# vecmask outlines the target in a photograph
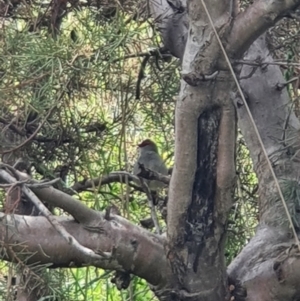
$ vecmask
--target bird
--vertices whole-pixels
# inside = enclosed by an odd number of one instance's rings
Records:
[[[133,172],[134,175],[138,175],[141,170],[139,165],[142,164],[146,168],[164,175],[168,175],[168,170],[163,160],[159,154],[157,146],[152,140],[147,139],[138,144],[139,152],[139,156],[137,160],[134,165]],[[156,191],[165,186],[166,185],[162,182],[154,180],[143,180],[147,184],[151,191]]]

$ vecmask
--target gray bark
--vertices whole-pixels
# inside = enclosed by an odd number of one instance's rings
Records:
[[[295,267],[299,265],[299,261],[293,252],[289,254],[287,250],[295,241],[292,236],[286,214],[280,200],[278,200],[278,193],[256,136],[253,131],[253,127],[244,106],[238,108],[239,124],[250,152],[259,181],[259,194],[260,226],[255,236],[228,268],[229,275],[242,281],[248,292],[247,300],[291,300],[299,297],[300,290],[294,288],[295,279],[299,279],[299,274]],[[299,148],[299,121],[292,110],[286,89],[280,91],[276,88],[276,84],[285,82],[278,66],[269,65],[266,69],[258,69],[251,78],[241,81],[242,86],[247,96],[247,100],[265,147],[278,179],[283,179],[293,181],[298,181],[299,173],[299,157],[296,153]],[[244,58],[254,60],[259,57],[268,62],[273,61],[268,51],[263,35],[251,47]],[[243,66],[241,77],[251,72],[251,66]],[[266,287],[270,288],[270,294],[265,294]],[[290,208],[295,204],[287,202]],[[293,217],[299,220],[299,213]],[[288,254],[285,258],[284,254]]]
[[[299,265],[296,256],[284,256],[286,249],[291,246],[293,241],[287,218],[280,201],[272,178],[250,120],[243,105],[238,110],[239,124],[252,157],[260,185],[259,193],[260,209],[260,225],[255,236],[228,268],[227,272],[233,281],[240,281],[247,290],[248,294],[247,300],[287,300],[297,298],[300,291],[293,286],[298,275],[294,267]],[[299,173],[299,165],[296,153],[299,148],[299,121],[291,110],[290,102],[286,89],[280,91],[276,88],[276,84],[285,82],[278,66],[268,66],[265,70],[259,68],[250,78],[240,81],[250,108],[268,154],[273,163],[278,179],[286,178],[296,180]],[[229,43],[225,45],[227,52],[231,58],[238,59],[251,44],[257,40],[246,53],[245,58],[254,60],[260,57],[268,62],[272,60],[264,40],[264,36],[258,37],[269,27],[282,17],[287,9],[295,8],[300,3],[285,1],[269,1],[266,5],[265,1],[256,1],[248,10],[237,16],[233,23],[228,39]],[[186,48],[183,54],[181,46],[176,48],[179,32],[181,38],[187,31],[187,16],[170,13],[167,20],[163,17],[157,21],[164,24],[163,38],[167,47],[175,47],[169,50],[183,60],[183,76],[186,72],[186,65],[191,66],[186,61],[187,54],[194,45],[189,40],[189,35],[186,34]],[[176,149],[177,157],[174,165],[181,161],[183,166],[187,163],[186,157],[187,153],[181,151],[181,145],[189,144],[193,153],[196,146],[192,143],[178,134],[178,118],[182,118],[181,125],[185,124],[193,131],[196,122],[191,118],[192,114],[184,107],[186,119],[177,115],[183,105],[177,103],[176,115],[177,121]],[[173,171],[170,196],[172,205],[172,189],[174,188],[174,195],[180,191],[179,199],[190,199],[189,194],[191,186],[182,191],[174,187],[180,187],[180,180],[189,181],[189,176],[193,173],[192,162],[184,175],[179,173],[185,170],[180,165],[180,172]],[[193,31],[193,22],[198,25],[202,23],[204,16],[198,13],[198,19],[191,17],[189,32]],[[215,282],[219,274],[207,274],[206,266],[202,271],[208,281]],[[206,105],[201,100],[204,94],[190,93],[202,108]],[[176,25],[181,29],[174,34],[171,20],[175,21],[180,19],[181,23]],[[241,76],[249,75],[252,67],[244,66],[241,71]],[[204,291],[209,285],[205,284],[205,289],[200,280],[199,285],[199,291]],[[182,201],[176,205],[182,210],[179,214],[183,215],[185,208],[181,208]],[[194,8],[188,12],[192,15],[197,14],[198,10]],[[217,21],[218,20],[211,6],[209,10]],[[174,221],[178,217],[178,213],[173,209]],[[186,83],[182,83],[181,95],[184,89]],[[202,52],[204,56],[211,58],[209,54]],[[172,225],[172,220],[168,220],[168,226]],[[224,67],[224,61],[218,65]],[[226,87],[217,87],[226,91]],[[277,200],[275,207],[272,201]],[[294,162],[290,160],[294,154]],[[216,262],[210,262],[212,267]],[[189,158],[195,159],[188,153]],[[199,31],[198,37],[202,36]]]

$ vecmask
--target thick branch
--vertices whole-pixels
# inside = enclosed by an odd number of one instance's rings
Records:
[[[229,266],[227,271],[231,279],[239,280],[247,291],[247,301],[275,301],[294,300],[298,298],[299,294],[300,260],[298,247],[292,245],[293,240],[288,239],[287,235],[283,232],[271,227],[264,226],[259,228],[255,236],[250,242],[234,260]]]
[[[63,209],[74,217],[76,221],[85,224],[89,224],[93,222],[98,220],[98,213],[94,210],[88,207],[83,203],[67,194],[63,192],[52,187],[46,188],[32,188],[32,191],[42,200],[56,207]]]
[[[53,267],[68,267],[92,265],[103,269],[120,270],[125,270],[143,278],[153,285],[163,285],[169,273],[169,270],[163,249],[164,239],[130,223],[122,217],[111,215],[108,221],[104,219],[104,214],[98,213],[99,219],[104,221],[98,231],[91,232],[87,230],[83,226],[68,218],[62,217],[56,217],[58,222],[62,224],[69,233],[76,238],[81,245],[98,253],[111,252],[113,257],[92,261],[87,261],[85,257],[74,248],[72,248],[52,226],[45,217],[17,216],[5,215],[0,212],[0,239],[3,249],[1,256],[4,260],[9,260],[13,257],[11,252],[15,252],[24,259],[24,253],[29,252],[27,260],[27,264],[39,262],[41,264],[51,263]]]
[[[249,48],[252,43],[268,29],[272,26],[285,15],[289,11],[294,9],[300,5],[300,0],[284,0],[280,1],[276,0],[259,0],[261,1],[256,1],[251,5],[250,5],[246,11],[238,15],[234,22],[232,30],[230,34],[228,47],[227,48],[229,53],[231,57],[238,58]]]

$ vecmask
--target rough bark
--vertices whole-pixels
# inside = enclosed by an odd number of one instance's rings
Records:
[[[221,72],[210,80],[201,79],[197,76],[210,77],[217,69],[217,64],[220,54],[220,48],[202,6],[199,1],[189,1],[187,9],[189,11],[190,23],[182,67],[183,80],[181,84],[181,89],[176,106],[175,121],[176,140],[175,149],[175,161],[169,190],[168,213],[168,239],[167,252],[176,283],[171,282],[174,300],[183,300],[188,297],[197,300],[219,300],[224,299],[227,293],[226,286],[226,270],[224,262],[224,249],[225,227],[232,200],[235,173],[234,164],[235,155],[236,122],[235,111],[229,91],[233,86],[228,71]],[[230,23],[228,11],[230,1],[210,1],[207,5],[216,24],[216,28],[223,38],[227,33],[227,27]]]
[[[164,238],[150,233],[143,229],[132,224],[122,217],[111,215],[109,220],[104,220],[104,213],[98,213],[98,220],[101,221],[98,231],[91,231],[87,229],[83,225],[76,222],[71,218],[61,217],[56,218],[65,228],[68,232],[80,242],[80,244],[100,254],[111,253],[111,256],[103,256],[103,260],[89,260],[74,248],[70,248],[70,244],[58,233],[45,217],[20,216],[18,215],[13,216],[0,213],[0,235],[1,245],[9,252],[0,254],[2,259],[13,261],[20,259],[24,260],[28,264],[39,262],[41,264],[51,264],[50,267],[80,267],[90,265],[105,269],[128,271],[137,275],[145,279],[151,284],[159,287],[165,283],[168,273],[168,268],[166,258],[162,256],[163,252]],[[16,223],[19,226],[15,228]]]
[[[298,266],[297,258],[292,255],[285,258],[282,254],[292,243],[289,227],[285,213],[279,202],[274,182],[266,165],[259,145],[244,106],[238,109],[239,123],[253,159],[260,184],[260,204],[261,224],[254,238],[230,266],[228,270],[231,279],[240,281],[247,288],[248,294],[247,300],[284,300],[298,298],[298,289],[292,288],[298,273],[291,264]],[[276,90],[276,84],[285,82],[278,66],[268,66],[265,70],[260,69],[250,77],[240,82],[247,97],[251,111],[257,124],[268,153],[274,164],[277,177],[296,179],[299,168],[298,163],[289,161],[295,153],[300,145],[295,133],[299,131],[299,123],[295,116],[290,109],[288,96],[286,90]],[[244,52],[266,29],[272,25],[288,11],[299,5],[298,1],[257,1],[235,19],[226,44],[226,49],[231,58],[238,59]],[[163,33],[167,46],[176,47],[177,34],[173,34],[173,29],[170,20],[179,20],[175,13],[170,13],[168,17],[157,20],[165,25]],[[268,61],[272,60],[264,41],[264,37],[260,37],[247,53],[246,58],[255,60],[260,56]],[[177,135],[176,140],[176,162],[189,162],[186,157],[191,157],[191,152],[183,152],[178,144],[186,145],[189,141],[181,136]],[[175,182],[177,175],[181,175],[183,182],[189,181],[191,173],[185,170],[179,164],[181,168],[173,173],[170,187],[178,187],[180,181]],[[195,119],[191,121],[192,111],[185,110],[186,120],[182,117],[183,122],[178,124],[178,114],[183,104],[177,103],[177,129],[182,124],[195,128]],[[180,17],[181,23],[177,22],[178,32],[187,33],[187,20],[182,12]],[[170,49],[171,53],[177,54],[179,58],[185,58],[181,47]],[[177,204],[179,215],[184,216],[184,212],[188,207],[180,207],[186,201]],[[244,66],[242,70],[241,76],[250,75],[251,67]],[[180,199],[192,197],[188,194],[189,186],[185,191],[181,191]],[[211,282],[215,282],[204,266],[203,273]],[[189,37],[186,33],[186,51],[190,51]],[[206,19],[199,13],[197,25]],[[174,214],[173,218],[176,222],[177,211],[169,207]],[[222,68],[226,66],[221,58],[218,66]],[[190,171],[194,174],[193,163],[189,164]],[[192,16],[189,24],[192,29],[194,20]],[[191,143],[192,155],[195,150],[195,144]],[[183,77],[185,73],[185,59],[183,59]],[[197,10],[194,8],[188,13],[197,14]],[[277,198],[276,206],[271,202]],[[208,9],[214,15],[213,8]],[[181,220],[177,220],[177,228]],[[198,146],[200,151],[203,146]],[[292,270],[296,273],[289,274]],[[189,28],[189,34],[193,30]],[[174,189],[174,195],[178,190]],[[154,13],[158,11],[157,6]],[[172,189],[170,196],[172,200]],[[196,158],[192,157],[195,163]],[[189,131],[187,136],[191,136]]]

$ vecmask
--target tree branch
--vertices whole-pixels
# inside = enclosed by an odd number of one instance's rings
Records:
[[[73,190],[78,192],[86,190],[90,188],[97,187],[117,182],[125,184],[129,182],[139,182],[139,177],[136,176],[128,172],[122,171],[116,171],[106,175],[100,177],[82,181],[75,183],[72,187]],[[160,181],[168,185],[171,179],[167,176],[163,175],[149,169],[145,168],[141,172],[140,176],[146,179],[151,180],[155,180]],[[132,185],[135,189],[139,189],[139,187]]]
[[[54,217],[82,246],[100,254],[108,252],[112,254],[111,258],[102,257],[97,260],[91,261],[75,248],[71,248],[70,244],[55,230],[45,217],[39,216],[34,217],[30,216],[8,215],[0,212],[0,245],[2,248],[1,257],[5,260],[9,261],[13,258],[9,250],[10,247],[15,253],[27,253],[26,263],[52,264],[52,267],[78,267],[90,265],[104,269],[128,271],[146,280],[153,285],[162,285],[170,274],[170,270],[164,255],[164,238],[160,236],[153,234],[139,227],[132,224],[124,218],[114,215],[110,215],[110,220],[105,220],[104,214],[98,212],[98,218],[104,220],[101,233],[87,231],[83,225],[77,223],[72,219],[64,217]]]
[[[94,210],[88,207],[84,204],[78,200],[63,192],[52,187],[42,187],[34,188],[30,189],[33,191],[38,198],[56,207],[60,208],[64,210],[73,216],[75,220],[86,225],[91,225],[91,223],[99,223],[99,218],[98,213]],[[28,180],[28,176],[10,167],[10,169],[21,181]],[[14,181],[5,171],[0,169],[0,178],[4,180],[9,182]],[[46,211],[39,204],[40,200],[36,200],[37,205],[44,214],[47,215]],[[38,181],[30,180],[34,183],[39,183]],[[28,191],[28,195],[33,196]]]
[[[75,248],[85,259],[87,262],[96,260],[100,260],[102,256],[110,257],[110,254],[101,254],[101,256],[95,253],[91,250],[80,245],[77,240],[66,231],[65,228],[60,225],[57,220],[39,199],[35,195],[31,190],[26,187],[26,184],[22,184],[22,191],[24,194],[37,208],[47,219],[57,231],[65,240],[69,244],[71,248]],[[7,183],[15,184],[18,182],[5,171],[0,169],[0,178],[4,179]]]
[[[122,171],[111,172],[110,174],[87,180],[84,180],[80,182],[75,183],[72,187],[72,189],[78,192],[80,192],[96,186],[97,187],[108,184],[117,182],[126,184],[128,182],[134,181],[139,182],[139,178],[134,175],[130,173]]]
[[[238,15],[234,21],[233,25],[228,41],[229,41],[227,49],[231,57],[238,58],[236,57],[241,57],[244,52],[249,48],[256,39],[260,36],[269,28],[282,18],[289,11],[291,11],[300,5],[300,0],[284,0],[280,1],[274,0],[264,1],[266,0],[259,0],[261,1],[256,1],[251,5],[243,12]]]

